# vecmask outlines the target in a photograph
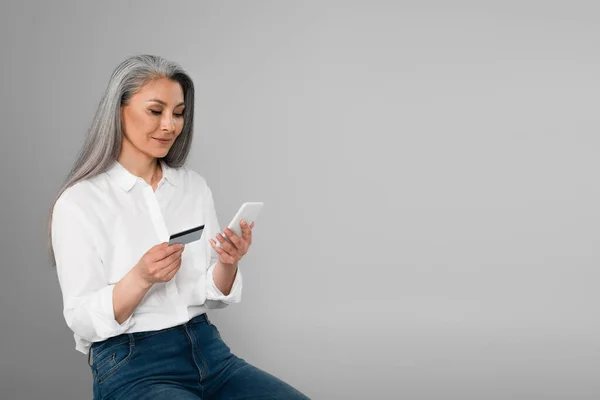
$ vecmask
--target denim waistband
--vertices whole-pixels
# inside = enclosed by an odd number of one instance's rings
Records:
[[[156,335],[164,332],[191,324],[202,322],[209,322],[207,315],[204,313],[194,317],[185,323],[164,329],[153,331],[146,331],[130,333],[124,333],[99,342],[94,342],[90,347],[88,354],[88,364],[91,365],[95,353],[98,355],[102,353],[105,349],[109,349],[115,345],[123,344],[129,342],[131,346],[135,346],[135,341],[150,336]]]

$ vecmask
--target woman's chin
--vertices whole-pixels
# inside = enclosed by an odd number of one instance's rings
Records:
[[[161,158],[165,157],[168,153],[169,152],[169,148],[165,148],[161,149],[152,149],[146,153],[148,154],[155,158]]]

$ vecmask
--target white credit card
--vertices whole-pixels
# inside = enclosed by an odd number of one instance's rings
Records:
[[[187,244],[198,240],[201,238],[205,225],[201,225],[196,227],[171,235],[168,243],[169,245],[176,244]]]

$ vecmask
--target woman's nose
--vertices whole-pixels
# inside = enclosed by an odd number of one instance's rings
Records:
[[[175,126],[174,119],[172,116],[166,115],[161,119],[161,129],[167,131],[171,132],[175,130]]]

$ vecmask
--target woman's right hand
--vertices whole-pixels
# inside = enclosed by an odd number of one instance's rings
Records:
[[[154,283],[161,282],[168,282],[175,276],[181,265],[181,257],[185,246],[180,244],[172,245],[169,246],[167,242],[162,243],[154,246],[145,253],[135,267],[138,276],[143,286],[147,288],[151,287]]]

